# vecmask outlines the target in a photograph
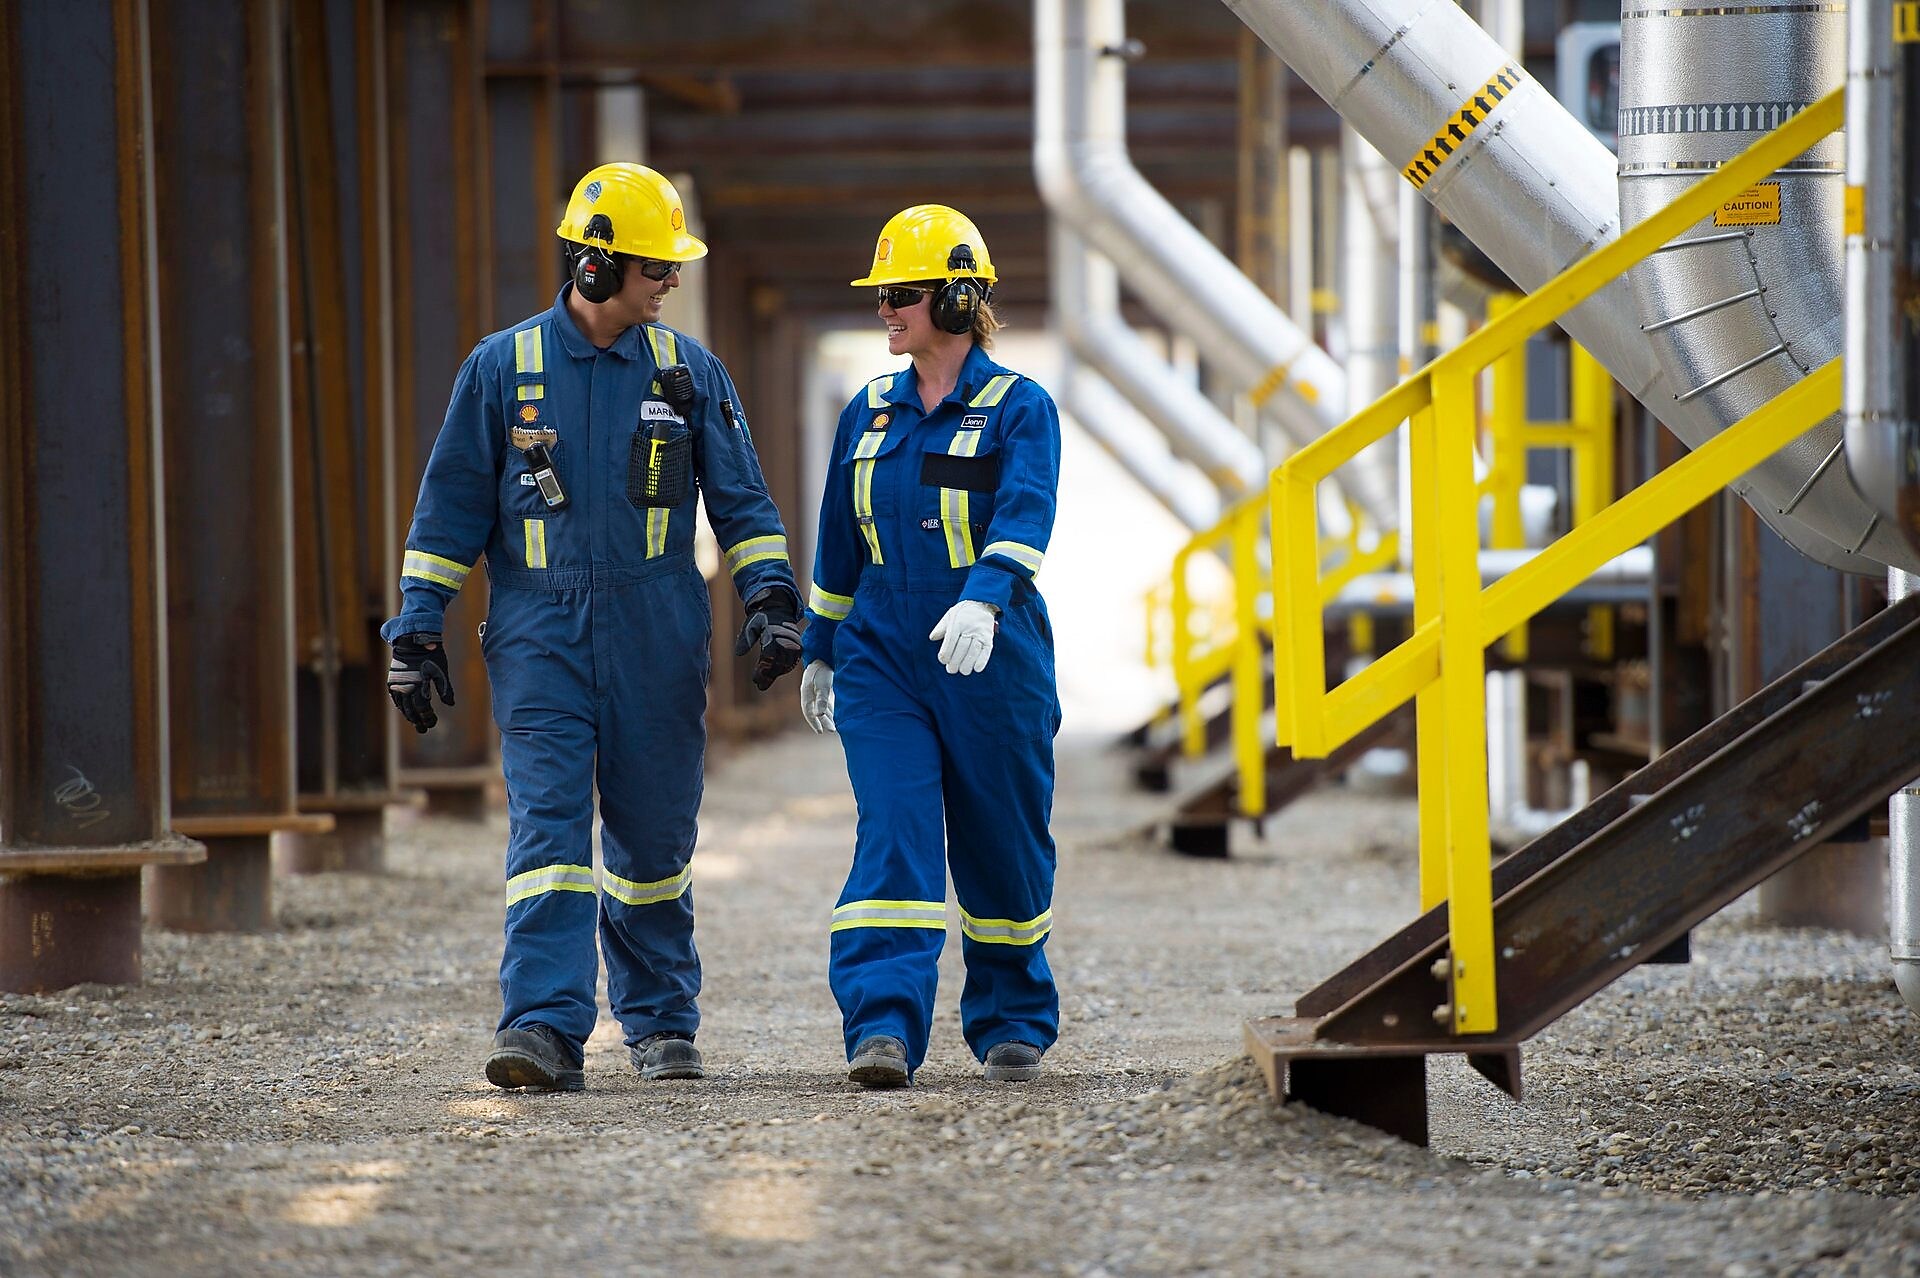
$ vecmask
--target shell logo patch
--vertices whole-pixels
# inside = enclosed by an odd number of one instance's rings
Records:
[[[892,244],[889,237],[882,237],[878,243],[875,258],[876,263],[885,263],[890,260]]]
[[[589,204],[596,203],[603,191],[602,183],[597,180],[588,184],[582,195]]]
[[[539,408],[533,404],[529,403],[522,406],[519,411],[519,415],[522,421],[530,425],[538,421],[539,417]]]
[[[684,216],[681,208],[675,206],[670,213],[670,225],[675,231],[683,229],[684,225]]]
[[[874,417],[871,426],[872,429],[883,429],[889,424],[891,419],[890,414],[885,412],[881,412]]]

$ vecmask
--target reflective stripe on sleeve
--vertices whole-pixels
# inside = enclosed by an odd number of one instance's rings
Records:
[[[691,882],[692,868],[690,862],[683,870],[669,878],[649,883],[636,882],[604,871],[602,887],[608,896],[629,906],[641,906],[659,903],[679,898],[687,892]]]
[[[672,512],[664,508],[649,508],[647,513],[646,544],[645,559],[657,558],[665,553],[669,526],[669,518]]]
[[[771,560],[788,561],[787,539],[782,535],[769,535],[744,540],[725,552],[723,558],[730,574],[736,574],[743,568],[755,563]]]
[[[873,458],[885,441],[885,432],[869,430],[863,434],[855,449],[853,508],[856,520],[869,549],[872,563],[883,564],[884,560],[873,515],[872,494]]]
[[[461,588],[471,569],[471,565],[463,565],[453,560],[419,550],[409,549],[405,552],[401,577],[413,577],[448,587],[457,591]]]
[[[562,864],[543,867],[516,875],[508,879],[506,886],[506,904],[510,906],[520,901],[546,893],[560,891],[592,893],[596,890],[592,866]]]
[[[525,519],[524,524],[525,546],[525,560],[528,568],[548,568],[544,522],[542,519]]]
[[[1000,374],[992,378],[975,396],[970,402],[970,406],[980,408],[996,406],[1000,403],[1012,386],[1020,377],[1016,374]]]
[[[542,337],[543,325],[521,331],[515,334],[516,373],[522,375],[544,375],[544,358]],[[544,383],[539,379],[519,383],[517,390],[517,398],[523,401],[544,399]]]
[[[809,609],[824,619],[837,622],[845,619],[851,612],[854,602],[852,597],[836,594],[825,590],[815,582],[810,589],[808,603]]]
[[[1011,560],[1027,570],[1030,576],[1037,575],[1044,561],[1044,553],[1032,547],[1016,542],[1003,540],[989,543],[982,552],[983,556],[992,556],[997,555]]]
[[[950,568],[970,567],[976,560],[970,525],[969,494],[967,489],[941,488],[941,520],[949,556]],[[949,455],[970,457],[976,455],[981,433],[979,429],[957,431],[948,449]]]
[[[841,905],[833,911],[831,932],[860,928],[919,928],[944,930],[946,926],[945,902],[900,900],[858,900]]]
[[[1048,934],[1051,927],[1051,909],[1047,910],[1034,919],[1023,921],[977,918],[961,908],[962,934],[976,942],[1015,945],[1032,945]]]

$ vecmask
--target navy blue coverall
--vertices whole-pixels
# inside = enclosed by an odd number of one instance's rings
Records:
[[[1043,947],[1050,928],[1055,849],[1049,830],[1059,714],[1050,623],[1035,583],[1054,520],[1060,447],[1057,409],[1043,389],[998,365],[975,345],[950,396],[924,413],[914,368],[874,380],[841,413],[823,500],[803,657],[832,665],[836,721],[859,811],[854,860],[830,927],[830,982],[840,1006],[849,1057],[860,1038],[887,1033],[905,1041],[910,1069],[925,1058],[933,1013],[937,959],[945,939],[947,867],[958,899],[967,975],[960,1002],[965,1039],[978,1058],[998,1042],[1019,1040],[1046,1050],[1058,1035],[1058,999]],[[961,598],[985,602],[1001,610],[994,647],[986,669],[966,677],[945,672],[927,635]]]
[[[722,363],[695,341],[662,326],[630,327],[606,350],[595,349],[566,311],[568,284],[550,310],[481,341],[462,368],[423,479],[402,567],[402,614],[383,626],[383,637],[441,631],[443,611],[483,553],[492,597],[482,643],[498,726],[510,817],[500,1029],[546,1023],[579,1049],[595,1026],[595,916],[607,964],[609,1001],[630,1045],[660,1031],[695,1032],[701,970],[693,939],[691,863],[702,784],[711,623],[709,591],[692,555],[699,494],[743,600],[771,587],[795,593],[783,526],[766,488],[736,391]],[[666,419],[674,441],[691,436],[695,486],[676,509],[640,509],[628,497],[629,450],[636,430]],[[530,473],[523,445],[551,431],[551,455],[571,503],[551,511]],[[661,398],[654,374],[678,359],[691,367],[697,396],[684,418]],[[602,815],[602,872],[596,884],[590,844],[595,782]]]

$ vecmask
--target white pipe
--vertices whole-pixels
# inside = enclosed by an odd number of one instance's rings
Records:
[[[1313,232],[1314,200],[1312,152],[1304,146],[1292,146],[1288,152],[1288,253],[1289,315],[1302,332],[1311,335],[1314,324],[1312,296],[1314,272]]]
[[[1652,549],[1641,545],[1622,553],[1595,571],[1564,597],[1569,602],[1633,602],[1642,600],[1652,572]],[[1360,606],[1401,607],[1413,605],[1413,577],[1407,572],[1383,572],[1362,575],[1350,581],[1333,602],[1338,607]],[[1478,559],[1483,586],[1494,583],[1514,571],[1541,552],[1530,549],[1516,550],[1482,550]]]
[[[1117,53],[1124,39],[1121,0],[1035,0],[1035,173],[1053,218],[1063,220],[1117,266],[1130,288],[1174,328],[1191,337],[1234,386],[1271,412],[1296,446],[1310,442],[1344,419],[1348,399],[1344,372],[1206,238],[1173,208],[1134,168],[1124,145],[1124,66]],[[1348,467],[1335,481],[1381,528],[1390,528],[1397,517],[1391,483],[1375,472]]]
[[[1524,288],[1537,287],[1593,249],[1617,237],[1621,226],[1614,158],[1546,89],[1520,73],[1494,101],[1484,88],[1519,63],[1454,4],[1425,0],[1223,0],[1344,118],[1395,163],[1405,156],[1410,169],[1434,149],[1437,163],[1424,178],[1420,192]],[[1801,450],[1774,458],[1732,485],[1783,538],[1820,563],[1877,575],[1883,562],[1920,570],[1920,556],[1884,528],[1859,541],[1873,513],[1844,480],[1843,468],[1827,466],[1811,496],[1799,496],[1820,463],[1807,461]],[[1629,284],[1617,280],[1564,317],[1561,325],[1679,437],[1697,447],[1728,424],[1701,396],[1681,403],[1679,385],[1641,328],[1643,320]],[[1489,107],[1444,155],[1435,140],[1479,96]]]
[[[1102,376],[1081,364],[1070,351],[1063,354],[1060,382],[1064,411],[1168,512],[1195,534],[1215,526],[1222,509],[1217,490],[1191,467],[1169,453],[1165,440],[1141,419]]]
[[[1123,396],[1164,435],[1174,454],[1198,467],[1222,491],[1237,498],[1257,491],[1266,483],[1267,467],[1258,446],[1235,427],[1191,382],[1181,376],[1121,319],[1118,307],[1118,287],[1112,265],[1088,250],[1083,241],[1056,218],[1051,227],[1050,252],[1055,322],[1069,349]]]

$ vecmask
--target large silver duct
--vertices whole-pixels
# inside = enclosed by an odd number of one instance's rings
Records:
[[[1196,534],[1218,523],[1222,509],[1218,491],[1190,466],[1173,457],[1164,438],[1142,420],[1102,375],[1080,363],[1070,350],[1063,355],[1058,385],[1063,410],[1081,425],[1088,435],[1182,525]]]
[[[1853,0],[1850,13],[1847,143],[1848,196],[1859,202],[1846,227],[1847,329],[1845,375],[1846,454],[1853,481],[1884,517],[1912,537],[1920,536],[1920,332],[1920,318],[1904,308],[1898,281],[1904,276],[1910,291],[1920,263],[1911,253],[1909,211],[1916,194],[1914,134],[1920,131],[1920,96],[1908,84],[1908,73],[1920,75],[1920,44],[1892,42],[1894,0]]]
[[[1619,232],[1614,157],[1457,6],[1437,0],[1332,0],[1310,5],[1291,0],[1223,0],[1385,156],[1403,158],[1425,197],[1524,288],[1534,288]],[[1734,485],[1766,522],[1803,553],[1829,566],[1878,575],[1884,562],[1920,570],[1920,558],[1882,526],[1860,542],[1872,514],[1849,484],[1830,479],[1837,469],[1802,448],[1772,459]],[[1697,384],[1677,384],[1640,328],[1643,321],[1628,281],[1610,285],[1563,318],[1562,326],[1683,441],[1696,447],[1728,425],[1705,395],[1682,396]],[[1716,49],[1706,63],[1735,63],[1729,52]]]
[[[1347,403],[1346,380],[1339,366],[1134,170],[1124,143],[1123,0],[1036,0],[1035,172],[1053,219],[1063,220],[1118,267],[1130,288],[1175,329],[1196,341],[1207,359],[1268,411],[1296,444],[1308,443],[1344,419]],[[1397,519],[1391,476],[1370,467],[1340,477],[1340,487],[1384,530]]]
[[[1050,250],[1055,322],[1071,351],[1104,378],[1165,435],[1174,454],[1196,466],[1228,497],[1241,497],[1260,490],[1266,484],[1267,468],[1259,447],[1124,322],[1119,313],[1117,280],[1111,263],[1089,251],[1080,237],[1056,219],[1051,229]]]

